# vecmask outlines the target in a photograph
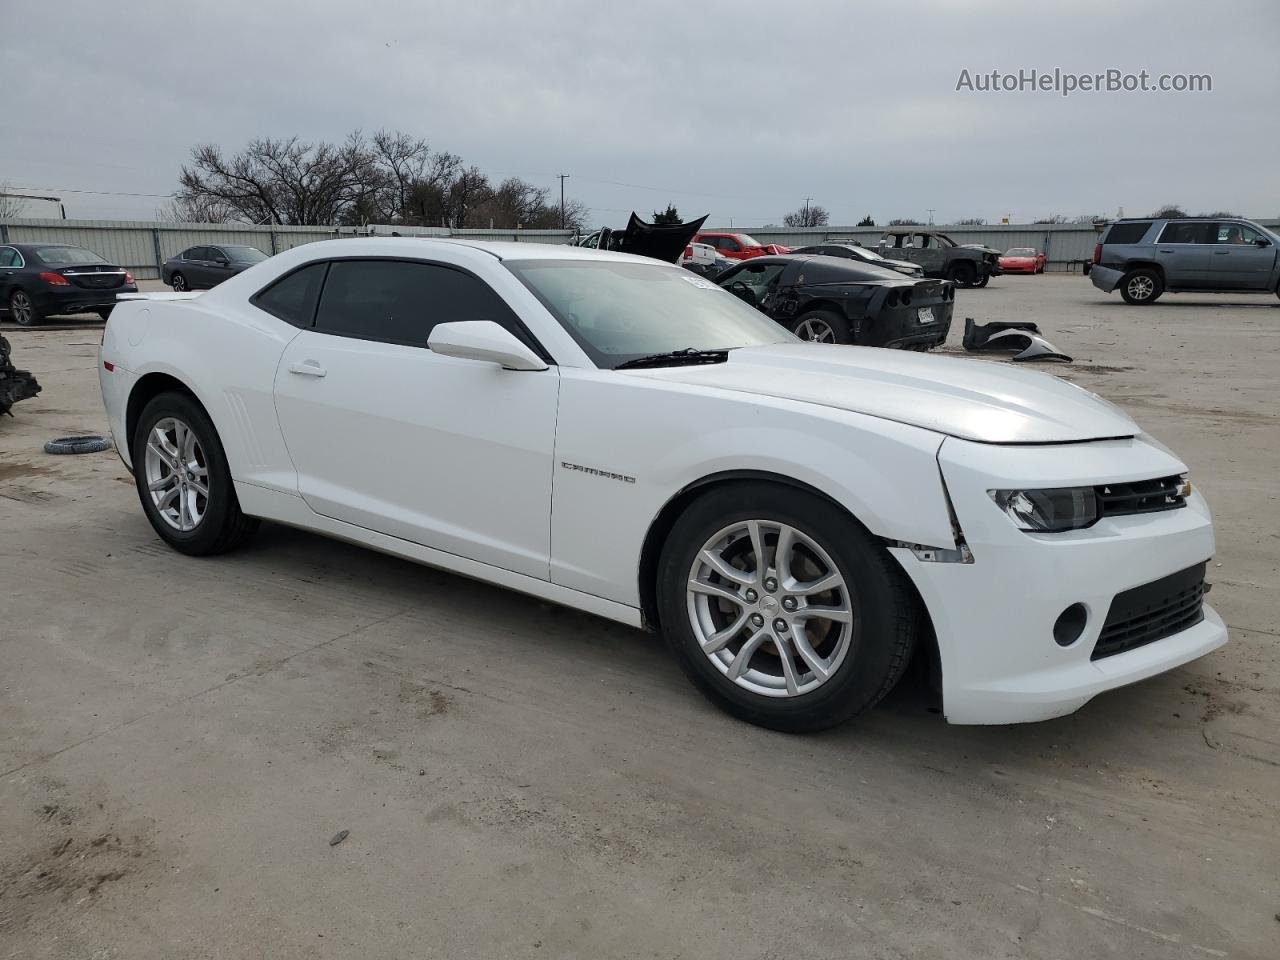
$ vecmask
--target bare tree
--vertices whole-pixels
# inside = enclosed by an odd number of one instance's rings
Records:
[[[981,226],[986,224],[985,218],[978,217],[958,218],[953,225],[960,226]]]
[[[218,200],[202,196],[185,196],[172,199],[155,209],[155,220],[172,223],[208,223],[245,222],[230,205]]]
[[[1165,204],[1149,216],[1153,218],[1182,218],[1187,217],[1187,213],[1177,204]]]
[[[806,200],[805,204],[800,208],[783,216],[784,225],[788,227],[815,227],[828,225],[830,219],[828,211],[820,205],[811,204]]]
[[[888,226],[910,226],[921,225],[921,222],[912,218],[895,218],[888,221]]]
[[[1064,224],[1068,222],[1068,218],[1064,215],[1055,213],[1034,220],[1033,223],[1038,224]]]
[[[859,227],[873,227],[877,226],[876,222],[869,213],[867,214],[855,225]]]
[[[25,207],[26,201],[22,198],[11,194],[9,182],[0,182],[0,220],[8,220],[18,218]]]
[[[1083,214],[1072,217],[1070,221],[1073,224],[1077,224],[1084,225],[1091,224],[1107,218],[1097,214]]]

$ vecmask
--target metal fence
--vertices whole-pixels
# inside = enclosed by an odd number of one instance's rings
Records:
[[[107,259],[129,268],[138,279],[158,279],[163,261],[195,244],[246,244],[271,255],[306,243],[343,236],[428,236],[566,244],[574,238],[571,230],[465,229],[372,225],[368,227],[270,226],[94,220],[15,219],[0,223],[0,243],[37,242],[73,244],[91,249]],[[1090,258],[1098,235],[1091,225],[1059,224],[938,226],[960,244],[979,243],[1002,250],[1017,246],[1035,247],[1046,251],[1051,269],[1063,269]],[[867,246],[875,246],[884,227],[829,226],[812,228],[744,228],[708,226],[704,229],[748,233],[760,242],[799,247],[837,238],[852,238]],[[1273,230],[1280,226],[1280,220],[1257,220]]]

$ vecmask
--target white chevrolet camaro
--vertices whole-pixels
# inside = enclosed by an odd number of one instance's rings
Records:
[[[913,655],[929,658],[950,722],[1007,723],[1062,716],[1102,692],[1178,666],[1226,642],[1225,624],[1202,599],[1214,540],[1209,512],[1179,459],[1108,402],[1049,375],[983,362],[880,349],[803,343],[749,306],[689,271],[628,255],[531,243],[362,238],[310,244],[270,258],[203,294],[120,302],[105,328],[99,377],[112,431],[156,533],[180,552],[202,556],[236,547],[265,519],[316,531],[662,633],[690,679],[716,704],[750,722],[792,732],[824,728],[868,710],[896,683]]]

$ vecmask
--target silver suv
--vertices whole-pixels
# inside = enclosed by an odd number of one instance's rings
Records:
[[[1121,219],[1112,223],[1095,249],[1089,275],[1094,286],[1107,293],[1118,289],[1126,303],[1139,305],[1152,303],[1166,292],[1280,293],[1280,236],[1253,222],[1232,218],[1196,218],[1174,219]]]

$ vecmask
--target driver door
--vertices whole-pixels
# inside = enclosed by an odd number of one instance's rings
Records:
[[[314,512],[340,521],[543,580],[549,579],[551,482],[559,380],[556,366],[540,371],[508,371],[493,363],[442,356],[426,348],[427,338],[436,322],[493,319],[527,343],[531,340],[509,307],[482,279],[454,267],[418,261],[355,259],[330,262],[312,328],[303,330],[286,348],[276,375],[275,394],[280,426],[298,475],[298,491]]]

